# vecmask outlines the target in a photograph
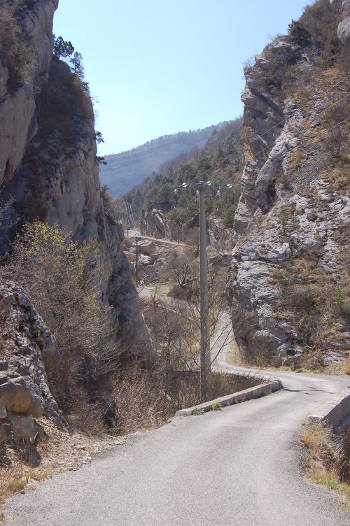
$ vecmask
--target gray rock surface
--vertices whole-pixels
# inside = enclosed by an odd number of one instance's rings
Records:
[[[345,44],[349,43],[350,39],[350,1],[348,0],[343,0],[342,5],[342,19],[339,24],[338,27],[337,34],[340,41],[344,44]]]
[[[332,146],[324,140],[317,140],[319,127],[330,103],[331,86],[327,94],[318,84],[312,60],[307,61],[304,53],[290,44],[286,38],[279,37],[258,56],[253,66],[245,68],[246,86],[242,99],[244,103],[245,165],[242,180],[242,191],[235,217],[235,245],[233,251],[231,285],[233,327],[238,344],[247,359],[266,358],[276,365],[299,362],[305,342],[293,320],[282,306],[284,301],[280,272],[288,277],[288,270],[295,260],[305,258],[314,261],[319,271],[331,276],[339,276],[345,263],[339,260],[343,250],[338,233],[350,226],[350,197],[347,189],[338,189],[326,175],[333,160]],[[313,98],[309,104],[304,102],[289,90],[288,96],[276,80],[276,71],[282,70],[286,63],[293,65],[294,75],[298,75],[300,84],[307,83]],[[338,316],[338,327],[329,341],[332,349],[350,350],[350,341],[346,329],[348,322]]]
[[[57,404],[52,395],[48,386],[44,362],[50,364],[59,359],[56,349],[55,340],[30,302],[24,291],[14,283],[9,282],[0,284],[0,304],[1,326],[0,333],[1,355],[7,358],[8,368],[0,373],[0,400],[8,412],[17,413],[39,417],[44,414],[62,423]]]
[[[0,42],[1,52],[5,59],[1,60],[0,77],[0,129],[7,132],[0,134],[0,184],[10,179],[22,159],[28,140],[34,135],[36,128],[35,108],[36,110],[35,98],[47,78],[52,54],[52,32],[53,16],[58,4],[58,0],[41,0],[29,3],[22,0],[2,0],[0,8]],[[24,56],[26,62],[21,65]]]
[[[159,238],[165,238],[167,235],[167,227],[165,218],[163,213],[161,210],[153,209],[149,211],[147,209],[143,214],[140,225],[140,231],[142,235],[154,237]]]
[[[92,102],[87,88],[64,62],[52,58],[52,18],[58,2],[54,0],[42,0],[28,3],[23,0],[6,1],[4,7],[0,7],[0,14],[9,9],[22,33],[24,43],[30,50],[32,61],[22,84],[12,93],[5,93],[0,106],[0,127],[7,132],[0,134],[0,203],[12,202],[7,213],[8,219],[0,232],[0,252],[4,253],[24,221],[39,219],[62,227],[71,232],[75,240],[81,242],[91,239],[97,240],[106,272],[103,277],[102,292],[105,299],[114,307],[115,321],[119,335],[126,342],[128,351],[137,353],[147,336],[139,308],[138,295],[132,282],[129,264],[121,249],[123,237],[122,229],[105,210],[100,188],[98,163],[96,157],[96,143]],[[6,90],[8,73],[11,63],[11,55],[4,57],[3,66],[0,70],[0,89]],[[0,18],[0,38],[5,29],[5,22]]]

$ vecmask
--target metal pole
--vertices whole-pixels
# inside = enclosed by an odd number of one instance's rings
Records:
[[[210,367],[210,357],[209,355],[210,349],[208,318],[208,313],[209,309],[208,302],[207,254],[207,249],[206,244],[207,240],[206,235],[206,218],[205,201],[204,188],[200,186],[200,270],[200,324],[201,330],[200,353],[200,384],[201,400],[205,401],[208,394],[208,386]]]
[[[135,264],[135,275],[136,287],[138,284],[138,236],[135,236],[135,257],[136,255]]]

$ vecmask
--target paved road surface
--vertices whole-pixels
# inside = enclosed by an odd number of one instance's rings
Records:
[[[298,440],[302,422],[319,404],[336,391],[350,385],[350,379],[289,373],[280,373],[286,389],[260,399],[251,401],[201,416],[178,417],[163,428],[131,437],[124,446],[120,446],[76,472],[69,472],[39,485],[36,492],[14,497],[7,505],[9,526],[75,526],[159,525],[282,526],[350,526],[350,513],[339,506],[335,496],[303,479],[300,473],[300,448]],[[231,367],[224,355],[220,367]]]
[[[180,246],[193,248],[193,245],[188,244],[183,242],[173,241],[170,240],[166,238],[158,238],[150,236],[141,235],[139,230],[135,229],[130,229],[127,233],[125,232],[126,237],[130,238],[134,238],[137,237],[141,240],[147,240],[152,241],[156,244],[161,244],[169,246]]]

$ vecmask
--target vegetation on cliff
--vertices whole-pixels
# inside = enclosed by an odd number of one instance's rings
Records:
[[[106,165],[101,166],[101,181],[109,187],[111,194],[115,197],[120,197],[137,185],[142,183],[144,179],[151,176],[153,172],[158,172],[162,165],[170,160],[182,155],[186,155],[193,151],[204,146],[211,134],[222,127],[225,123],[221,123],[216,126],[213,125],[203,129],[163,136],[148,142],[143,145],[126,152],[106,156]]]
[[[346,360],[350,346],[350,331],[348,311],[349,297],[349,277],[346,263],[349,226],[348,209],[350,196],[348,182],[350,145],[349,140],[350,101],[349,96],[349,43],[340,41],[337,35],[337,28],[342,16],[342,3],[320,0],[306,9],[300,20],[292,22],[288,36],[275,39],[252,64],[245,68],[246,88],[244,93],[245,161],[241,198],[235,214],[235,228],[238,235],[233,254],[233,270],[231,286],[233,301],[233,326],[239,344],[246,359],[263,363],[288,364],[317,368],[329,365],[339,369]]]
[[[235,209],[240,195],[240,178],[243,165],[243,132],[241,119],[236,119],[211,135],[204,147],[200,150],[187,156],[187,158],[180,157],[169,162],[154,176],[128,193],[124,199],[130,207],[136,220],[140,220],[142,216],[154,209],[161,211],[165,216],[166,221],[173,225],[173,230],[183,225],[198,225],[198,204],[196,200],[196,183],[211,180],[216,191],[208,192],[207,201],[208,212],[222,219],[226,227],[232,227]],[[182,185],[190,185],[189,189],[181,191]],[[220,184],[223,191],[218,195]],[[230,188],[224,188],[225,184],[230,184]],[[123,201],[119,206],[123,211]]]

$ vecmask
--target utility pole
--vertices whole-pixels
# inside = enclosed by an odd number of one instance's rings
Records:
[[[138,236],[135,236],[135,275],[136,287],[138,284],[138,256],[139,258],[138,249]]]
[[[199,194],[200,221],[199,247],[200,259],[200,392],[201,400],[205,401],[209,395],[211,366],[210,345],[209,318],[208,276],[207,245],[206,217],[205,200],[205,188],[212,187],[212,181],[200,181],[198,184],[197,195]],[[181,189],[185,189],[189,187],[188,182],[183,182],[182,185],[174,190],[176,195]],[[223,186],[229,189],[233,189],[230,183]],[[220,185],[216,195],[221,196],[221,189]]]
[[[205,401],[208,394],[208,383],[210,376],[210,348],[209,327],[208,316],[209,312],[208,293],[208,281],[207,244],[206,221],[205,198],[205,188],[201,185],[199,190],[200,212],[200,298],[200,330],[201,334],[200,345],[200,384],[201,400]]]

